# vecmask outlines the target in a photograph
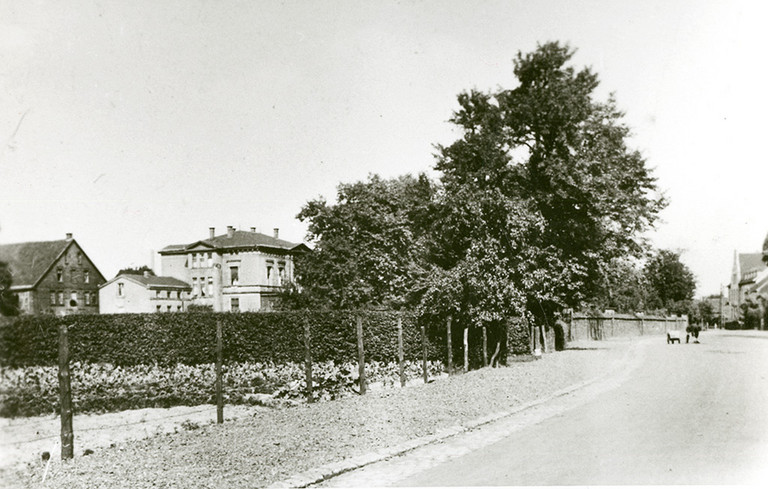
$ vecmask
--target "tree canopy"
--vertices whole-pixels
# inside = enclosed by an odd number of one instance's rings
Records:
[[[474,90],[458,94],[458,107],[449,121],[459,129],[460,137],[448,146],[436,146],[435,168],[441,177],[433,183],[424,175],[385,180],[373,175],[368,181],[339,185],[336,205],[319,198],[306,204],[297,217],[309,223],[308,238],[316,247],[297,262],[298,291],[330,307],[419,306],[424,314],[451,315],[467,324],[482,325],[522,314],[540,321],[550,321],[553,312],[564,307],[575,307],[604,293],[608,285],[617,300],[629,302],[637,298],[620,299],[613,291],[628,295],[631,282],[643,280],[640,276],[621,277],[630,284],[619,284],[623,262],[644,256],[650,247],[641,236],[652,227],[665,202],[642,155],[628,147],[629,130],[613,97],[601,102],[594,97],[599,77],[588,68],[578,70],[569,64],[575,52],[568,46],[552,41],[527,54],[518,53],[514,61],[515,87],[485,92]]]
[[[124,268],[118,271],[117,275],[125,274],[130,275],[142,275],[146,272],[153,276],[155,275],[154,271],[147,265],[143,265],[139,267],[130,267]]]
[[[653,309],[664,309],[672,313],[681,314],[690,312],[696,287],[695,277],[691,271],[680,259],[680,252],[662,249],[656,251],[645,266],[645,273],[649,286],[649,293],[648,306]]]
[[[518,54],[514,64],[518,87],[485,93],[474,90],[458,95],[459,109],[450,120],[462,130],[462,137],[448,147],[439,147],[436,167],[442,174],[443,192],[433,230],[433,262],[446,269],[468,266],[463,262],[480,248],[493,247],[494,262],[504,263],[505,273],[497,278],[517,290],[510,296],[524,297],[523,306],[535,315],[546,315],[562,306],[574,306],[597,293],[605,280],[606,269],[613,260],[642,255],[648,246],[640,236],[652,226],[665,201],[657,193],[655,180],[640,154],[627,148],[628,130],[613,98],[601,103],[592,97],[599,80],[588,68],[578,71],[567,65],[575,51],[558,43],[546,43],[530,54]],[[496,281],[491,275],[484,274],[487,280]]]
[[[418,230],[426,216],[435,188],[425,175],[417,177],[405,176],[388,181],[372,174],[367,181],[338,185],[337,203],[332,205],[320,198],[307,202],[297,217],[309,223],[307,239],[314,245],[313,251],[297,258],[297,279],[303,294],[309,301],[303,303],[335,308],[388,307],[398,308],[406,303],[412,290],[417,287],[423,273],[421,262],[423,244],[419,238]]]

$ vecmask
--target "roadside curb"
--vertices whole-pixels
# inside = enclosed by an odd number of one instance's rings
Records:
[[[434,434],[413,439],[392,447],[314,468],[269,485],[266,489],[303,488],[319,483],[345,473],[407,453],[421,447],[438,442],[475,429],[559,398],[586,387],[612,375],[628,363],[631,352],[638,347],[635,342],[624,353],[612,369],[602,374],[559,390],[545,397],[524,403],[509,410],[490,414],[470,421],[441,430]]]

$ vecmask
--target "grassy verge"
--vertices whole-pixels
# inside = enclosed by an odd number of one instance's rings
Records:
[[[615,367],[630,343],[626,340],[581,345],[587,347],[546,355],[541,361],[516,363],[506,368],[481,370],[455,376],[425,385],[380,391],[364,396],[261,412],[252,417],[221,425],[210,425],[186,432],[119,444],[67,463],[55,462],[49,472],[45,487],[78,488],[114,487],[180,487],[191,488],[214,487],[262,487],[308,469],[370,452],[420,437],[543,397],[569,386],[599,376]],[[42,474],[41,466],[36,465],[0,474],[10,487],[39,487]]]

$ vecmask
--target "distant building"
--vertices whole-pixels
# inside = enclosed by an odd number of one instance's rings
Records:
[[[754,298],[756,294],[766,296],[768,293],[768,265],[763,260],[763,253],[759,252],[755,253],[742,253],[734,252],[734,259],[728,295],[728,314],[726,318],[731,321],[739,319],[741,306],[746,302],[748,298]]]
[[[308,246],[279,239],[279,230],[275,228],[272,236],[255,232],[255,227],[249,231],[240,231],[228,226],[226,234],[215,236],[215,228],[209,228],[209,238],[187,244],[167,246],[159,252],[163,274],[191,284],[191,303],[212,307],[214,311],[254,311],[271,309],[282,286],[293,280],[294,268],[294,257],[309,250]]]
[[[25,314],[47,314],[64,315],[80,313],[99,313],[98,288],[106,280],[69,232],[64,240],[40,242],[30,242],[0,245],[0,260],[8,263],[13,278],[11,290],[18,298],[21,312]]]
[[[190,285],[173,277],[163,277],[151,275],[148,271],[143,274],[121,274],[101,286],[99,292],[100,311],[102,314],[168,312],[182,312],[186,310],[191,290]]]

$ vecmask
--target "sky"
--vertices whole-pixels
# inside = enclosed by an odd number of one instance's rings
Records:
[[[449,121],[460,91],[514,88],[513,60],[518,52],[531,52],[540,43],[558,40],[578,49],[572,64],[590,67],[600,75],[599,100],[613,93],[633,133],[630,145],[642,152],[670,203],[650,237],[655,247],[676,249],[697,277],[697,295],[715,294],[728,282],[734,251],[759,252],[768,229],[768,160],[764,151],[768,95],[765,86],[768,5],[758,1],[278,1],[195,0],[73,1],[0,0],[0,243],[55,240],[71,233],[108,280],[124,267],[150,264],[155,252],[165,246],[207,238],[209,226],[222,234],[228,225],[269,233],[279,227],[281,239],[302,242],[307,226],[295,218],[304,203],[321,196],[333,202],[338,183],[359,181],[374,173],[387,177],[433,171],[435,144],[448,144],[458,137]]]

